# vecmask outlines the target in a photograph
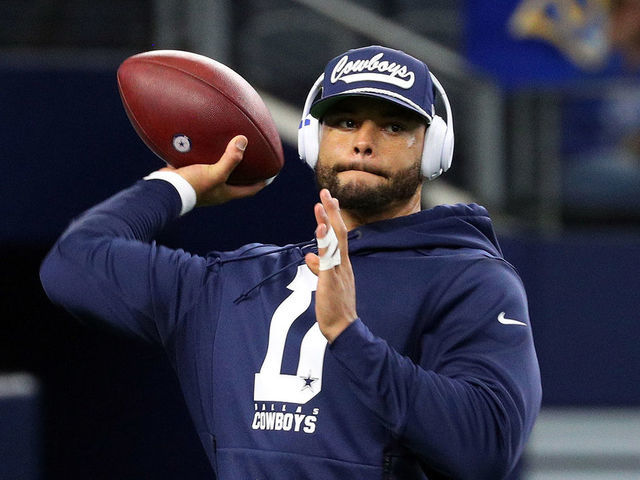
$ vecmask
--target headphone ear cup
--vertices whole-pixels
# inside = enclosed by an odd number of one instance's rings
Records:
[[[309,165],[313,170],[317,162],[319,147],[319,121],[309,114],[301,121],[298,132],[298,149],[299,157]]]
[[[447,127],[445,134],[445,138],[443,144],[441,166],[444,173],[451,167],[453,157],[454,145],[454,133],[452,128]]]
[[[437,177],[450,166],[453,141],[447,142],[447,125],[441,117],[435,115],[426,130],[422,155],[421,172],[424,177],[431,180]],[[448,159],[443,156],[446,154],[450,155]]]

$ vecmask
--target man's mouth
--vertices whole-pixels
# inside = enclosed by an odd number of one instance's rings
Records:
[[[335,169],[336,173],[339,173],[347,171],[358,171],[368,173],[385,178],[388,176],[382,171],[370,166],[371,165],[362,164],[356,163],[358,164],[340,165],[336,166]]]

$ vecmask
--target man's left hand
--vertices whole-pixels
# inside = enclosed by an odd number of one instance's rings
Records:
[[[316,238],[320,240],[327,238],[330,228],[334,231],[337,239],[340,256],[340,264],[321,269],[320,259],[331,249],[331,245],[318,249],[318,255],[310,253],[305,256],[306,265],[318,276],[318,284],[316,294],[316,317],[321,331],[330,343],[357,318],[356,307],[355,281],[348,253],[347,229],[341,215],[338,200],[332,197],[327,189],[323,189],[320,193],[321,203],[315,204],[314,211],[317,223]]]

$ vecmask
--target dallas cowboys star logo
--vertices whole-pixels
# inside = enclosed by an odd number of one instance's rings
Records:
[[[173,138],[173,146],[178,152],[183,153],[188,153],[191,149],[191,141],[186,135],[182,134],[176,134]]]
[[[312,390],[313,392],[313,382],[317,381],[319,377],[313,377],[311,372],[309,372],[307,376],[299,376],[303,381],[304,383],[301,389],[302,390],[307,389],[307,388]]]

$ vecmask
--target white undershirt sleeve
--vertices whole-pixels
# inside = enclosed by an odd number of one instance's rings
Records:
[[[182,206],[180,216],[184,215],[193,209],[196,204],[196,192],[189,182],[177,173],[169,171],[155,171],[143,178],[145,180],[160,179],[169,182],[178,192],[182,202]]]

